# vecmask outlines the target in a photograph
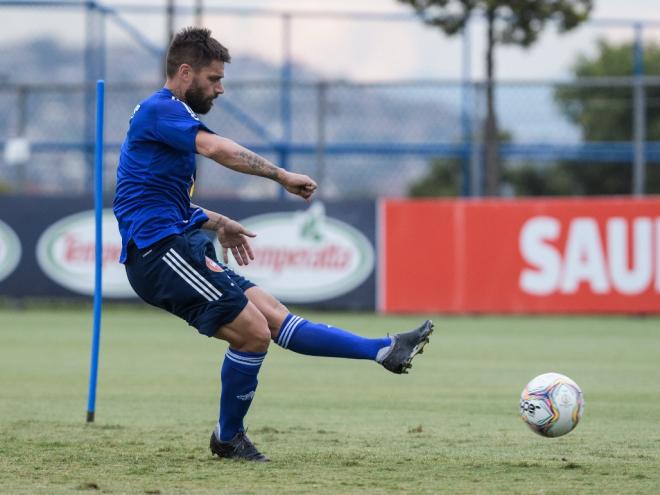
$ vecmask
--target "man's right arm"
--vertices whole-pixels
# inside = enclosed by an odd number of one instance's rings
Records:
[[[305,175],[292,173],[275,165],[266,159],[231,140],[205,131],[201,130],[197,132],[195,144],[198,153],[228,168],[242,173],[259,176],[271,179],[279,183],[291,193],[309,200],[318,186],[312,179]]]

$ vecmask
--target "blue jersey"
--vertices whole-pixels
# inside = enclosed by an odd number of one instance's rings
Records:
[[[121,263],[126,261],[128,243],[132,239],[140,250],[172,234],[180,234],[209,219],[200,208],[191,208],[190,202],[196,174],[195,147],[196,134],[201,129],[211,132],[199,119],[189,106],[174,96],[170,90],[163,88],[139,104],[132,115],[127,136],[122,146],[118,164],[116,192],[113,203],[113,209],[117,219],[122,240]]]

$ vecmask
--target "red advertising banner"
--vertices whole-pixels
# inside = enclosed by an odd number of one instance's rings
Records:
[[[387,200],[380,203],[381,247],[381,263],[379,309],[389,312],[433,311],[463,313],[660,313],[660,198],[640,199],[581,199],[510,200]]]

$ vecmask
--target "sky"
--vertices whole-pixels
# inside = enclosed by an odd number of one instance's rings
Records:
[[[353,18],[294,16],[291,26],[292,59],[328,79],[347,79],[357,81],[378,81],[420,79],[459,79],[463,74],[477,80],[484,76],[484,31],[482,22],[476,22],[471,26],[469,49],[464,53],[461,37],[447,38],[436,29],[425,26],[413,17],[408,21],[393,21]],[[644,42],[660,42],[660,0],[596,0],[592,20],[616,19],[629,21],[619,25],[591,23],[567,34],[558,35],[554,26],[549,26],[533,48],[499,47],[496,56],[496,76],[501,79],[530,80],[567,78],[570,74],[571,66],[578,54],[592,54],[596,39],[603,38],[618,42],[631,40],[633,36],[632,24],[635,20],[658,21],[644,29]],[[279,16],[232,15],[208,12],[204,22],[235,56],[250,55],[279,63],[283,60],[282,23]],[[0,0],[0,44],[10,44],[37,37],[51,37],[63,44],[84,44],[84,17],[78,9],[2,7]],[[208,7],[249,8],[303,12],[347,12],[409,14],[412,9],[393,0],[247,0],[241,1],[203,0]],[[163,46],[165,37],[164,0],[105,0],[106,5],[118,7],[123,17],[154,45]],[[108,42],[136,44],[115,23],[107,23]],[[136,12],[126,8],[140,4],[154,7],[152,12]],[[189,15],[178,15],[175,26],[182,27],[192,22]],[[175,0],[178,6],[192,5],[192,0]]]

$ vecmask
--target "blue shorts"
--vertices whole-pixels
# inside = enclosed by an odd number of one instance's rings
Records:
[[[247,304],[248,300],[243,291],[255,285],[218,262],[213,244],[209,238],[197,228],[184,233],[167,237],[144,249],[138,249],[134,243],[129,244],[127,260],[125,266],[129,282],[137,294],[147,303],[163,309],[184,319],[201,333],[210,337],[214,336],[220,327],[234,320]]]

